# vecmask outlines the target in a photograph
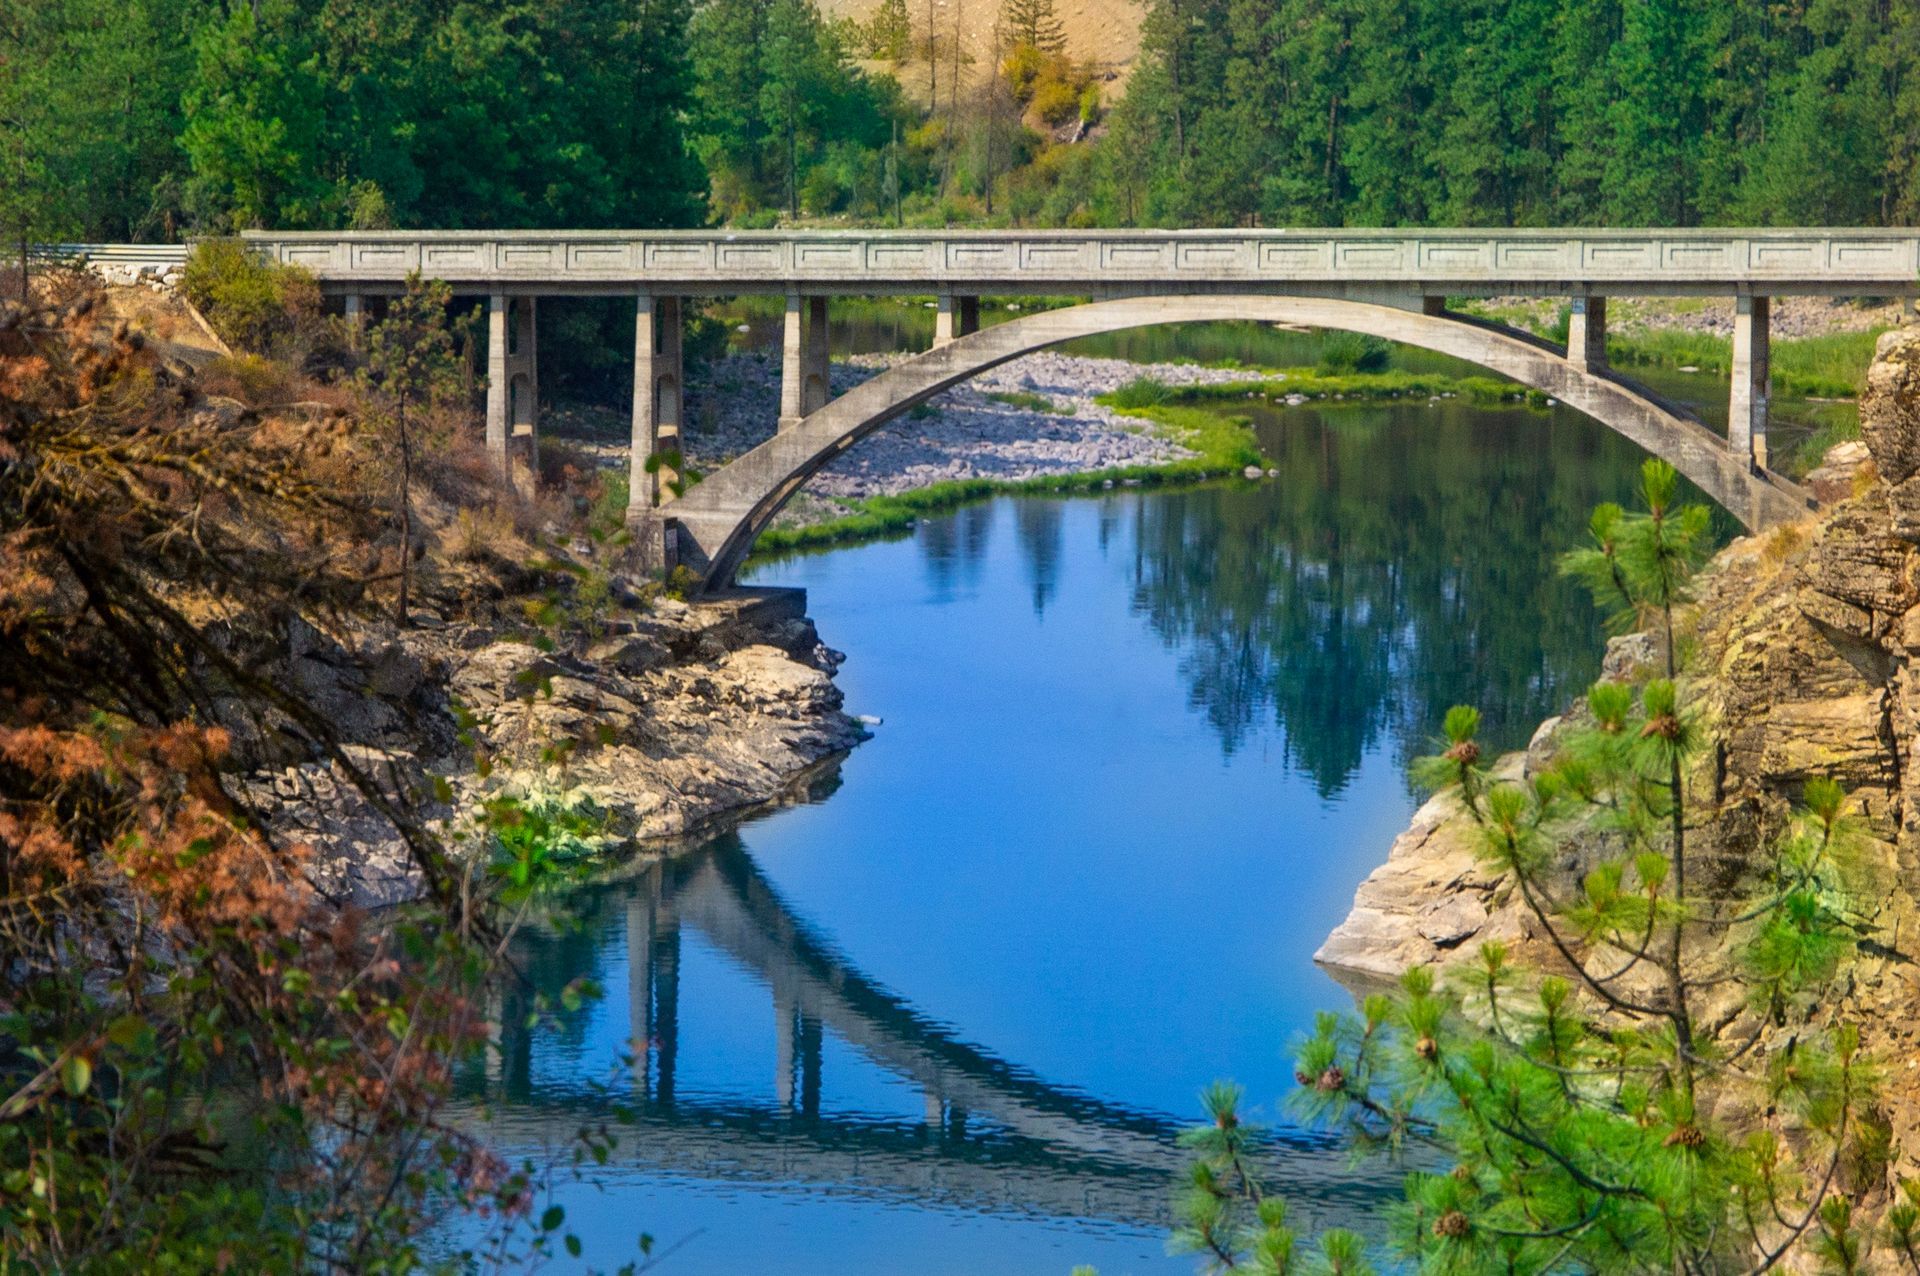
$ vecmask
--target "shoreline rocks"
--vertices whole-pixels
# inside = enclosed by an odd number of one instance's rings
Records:
[[[553,650],[470,623],[410,630],[383,638],[391,655],[363,652],[360,659],[327,659],[329,643],[311,632],[294,643],[284,663],[316,705],[348,707],[334,719],[359,739],[345,748],[349,764],[445,833],[489,796],[585,804],[604,820],[606,836],[644,854],[663,851],[719,825],[790,798],[819,770],[869,735],[845,712],[833,675],[843,657],[821,644],[798,591],[756,590],[696,606],[660,599],[653,610],[608,621],[600,637]],[[420,890],[406,845],[340,766],[291,759],[253,771],[245,787],[280,837],[312,847],[315,883],[342,905],[371,908],[403,901]],[[271,740],[248,740],[242,755],[272,759]]]

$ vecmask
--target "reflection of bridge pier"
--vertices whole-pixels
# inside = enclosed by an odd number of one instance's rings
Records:
[[[775,1099],[781,1112],[794,1112],[796,1071],[799,1083],[799,1111],[808,1116],[817,1116],[820,1110],[823,1031],[820,1020],[802,1011],[795,990],[789,982],[776,977],[773,992],[776,1032]]]
[[[640,1096],[670,1107],[673,1101],[678,1039],[678,994],[680,955],[680,924],[672,899],[663,891],[660,871],[654,868],[642,879],[627,906],[629,1009],[634,1082]]]

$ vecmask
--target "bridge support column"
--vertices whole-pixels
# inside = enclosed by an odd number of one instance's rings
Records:
[[[516,479],[525,482],[528,492],[536,485],[538,472],[538,414],[537,303],[533,297],[520,297],[514,307],[514,340],[509,357],[509,382],[512,405],[512,424],[510,445],[515,454],[515,463],[526,467],[523,481],[516,472]]]
[[[936,308],[935,327],[932,348],[937,349],[951,343],[955,336],[954,327],[954,309],[955,297],[951,292],[941,291],[936,298]]]
[[[629,505],[627,519],[639,566],[644,570],[670,571],[674,565],[672,539],[655,508],[672,500],[679,472],[667,459],[681,453],[683,383],[682,330],[679,297],[641,293],[636,300]]]
[[[1764,469],[1768,463],[1767,430],[1770,384],[1770,300],[1767,296],[1737,296],[1732,346],[1732,380],[1729,410],[1728,445],[1733,454],[1756,468]]]
[[[964,336],[979,329],[979,300],[977,296],[957,295],[949,291],[941,291],[936,298],[936,318],[933,348],[938,349],[948,344],[958,336]]]
[[[509,396],[508,351],[509,300],[504,294],[494,293],[489,297],[488,316],[488,357],[485,439],[488,456],[496,472],[503,476],[507,473],[508,403]]]
[[[1573,296],[1571,300],[1567,345],[1567,359],[1575,367],[1580,370],[1599,369],[1606,367],[1606,298],[1602,296]]]
[[[343,297],[343,306],[349,344],[350,348],[356,350],[360,348],[365,325],[364,299],[361,293],[349,292]]]
[[[783,431],[792,428],[811,412],[825,406],[828,396],[827,297],[807,297],[794,292],[787,295],[782,353],[781,407],[778,428]]]
[[[802,411],[809,414],[825,406],[830,397],[830,352],[828,338],[828,298],[823,295],[808,298],[804,338],[805,368],[802,396]]]

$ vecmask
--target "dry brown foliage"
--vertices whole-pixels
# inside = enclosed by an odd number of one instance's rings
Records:
[[[479,1039],[484,1026],[471,996],[494,948],[465,883],[411,810],[356,769],[322,716],[232,654],[236,631],[273,637],[296,615],[320,627],[365,609],[393,554],[360,488],[350,419],[336,399],[272,411],[207,402],[203,387],[154,356],[137,331],[101,321],[97,294],[81,288],[52,306],[0,302],[0,950],[0,1238],[30,1266],[139,1266],[142,1249],[239,1262],[219,1209],[200,1219],[189,1187],[214,1183],[291,1202],[292,1230],[261,1227],[252,1261],[350,1266],[409,1233],[423,1184],[516,1207],[521,1191],[477,1146],[437,1124],[452,1061]],[[291,721],[316,758],[342,769],[409,844],[432,899],[406,930],[370,926],[321,900],[306,879],[306,849],[277,842],[233,786],[227,722],[236,709]],[[266,1168],[236,1166],[207,1115],[207,1086],[242,1097],[283,1139]],[[94,1075],[114,1077],[122,1101],[105,1103]],[[253,399],[280,386],[232,384]],[[417,1177],[422,1167],[455,1167],[442,1179]]]

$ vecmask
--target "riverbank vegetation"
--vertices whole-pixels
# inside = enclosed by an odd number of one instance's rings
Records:
[[[1882,1188],[1892,1153],[1889,1125],[1875,1104],[1880,1064],[1861,1053],[1859,1029],[1829,1013],[1892,861],[1837,783],[1808,778],[1798,808],[1767,824],[1764,855],[1734,866],[1717,861],[1710,726],[1682,691],[1692,577],[1706,551],[1707,511],[1675,504],[1678,478],[1664,462],[1645,463],[1642,515],[1603,505],[1594,515],[1592,543],[1562,561],[1626,627],[1650,634],[1654,670],[1597,684],[1552,744],[1553,759],[1520,778],[1494,776],[1478,742],[1479,713],[1461,706],[1446,715],[1444,752],[1416,763],[1415,775],[1451,798],[1477,835],[1482,862],[1524,907],[1525,961],[1507,941],[1488,941],[1444,978],[1427,966],[1408,971],[1396,992],[1364,996],[1357,1015],[1326,1014],[1298,1049],[1293,1112],[1307,1123],[1347,1134],[1361,1149],[1396,1154],[1416,1147],[1442,1164],[1412,1173],[1391,1222],[1393,1254],[1423,1271],[1713,1272],[1772,1268],[1859,1271],[1876,1252],[1899,1266],[1920,1260],[1920,1190],[1901,1186],[1875,1223],[1856,1218],[1851,1198]],[[1306,1248],[1253,1170],[1255,1134],[1239,1115],[1239,1091],[1223,1084],[1205,1096],[1210,1120],[1188,1138],[1196,1156],[1177,1243],[1219,1267],[1296,1271]],[[1367,1271],[1359,1237],[1338,1229],[1320,1235],[1318,1263],[1325,1270]]]

